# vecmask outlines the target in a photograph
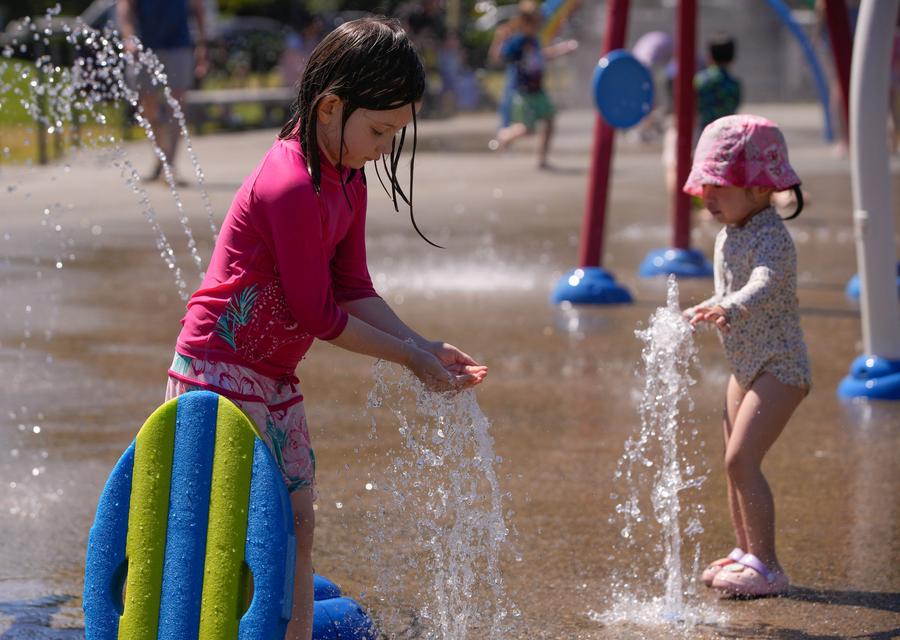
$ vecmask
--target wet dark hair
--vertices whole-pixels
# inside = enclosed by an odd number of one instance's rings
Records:
[[[708,50],[710,58],[718,65],[730,64],[734,59],[736,52],[736,44],[733,38],[725,34],[717,34],[708,41]]]
[[[379,180],[393,202],[395,210],[399,211],[398,198],[409,206],[411,221],[416,232],[424,239],[435,246],[418,228],[413,213],[412,201],[414,166],[417,137],[416,103],[421,100],[425,90],[425,71],[414,46],[396,20],[378,16],[345,22],[326,36],[313,50],[302,77],[298,95],[291,107],[292,115],[279,134],[280,139],[299,139],[315,189],[320,191],[321,177],[317,136],[317,107],[323,98],[333,95],[339,98],[343,104],[338,166],[342,165],[345,124],[355,110],[361,108],[378,111],[395,109],[409,104],[412,114],[413,134],[408,197],[398,182],[396,172],[406,137],[405,126],[393,140],[389,163],[384,156],[381,160],[385,175],[391,186],[389,191],[378,169],[377,160],[375,166]],[[346,194],[342,173],[341,180]]]

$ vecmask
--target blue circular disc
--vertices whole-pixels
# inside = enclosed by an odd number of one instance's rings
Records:
[[[628,51],[623,49],[618,49],[610,52],[599,61],[593,76],[593,93],[598,110],[605,121],[614,128],[628,128],[635,125],[653,109],[653,83],[650,71]]]

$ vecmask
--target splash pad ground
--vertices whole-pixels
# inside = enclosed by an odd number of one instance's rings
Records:
[[[423,124],[421,154],[416,163],[418,220],[447,250],[435,251],[416,238],[404,217],[393,213],[375,181],[370,193],[369,258],[376,287],[420,332],[456,343],[492,367],[487,383],[477,394],[482,411],[491,420],[507,522],[515,530],[501,566],[508,595],[523,613],[518,638],[732,638],[889,637],[900,629],[898,549],[900,406],[841,404],[833,391],[859,350],[859,314],[844,299],[843,286],[855,271],[848,164],[821,145],[816,107],[752,105],[747,108],[780,122],[812,200],[805,215],[790,226],[798,249],[801,310],[814,368],[814,389],[764,463],[776,496],[780,554],[796,588],[785,598],[747,602],[708,600],[723,618],[690,628],[640,624],[639,613],[618,624],[599,623],[588,614],[610,608],[609,574],[619,529],[608,523],[612,477],[624,443],[638,425],[640,342],[633,333],[666,298],[664,283],[637,279],[638,259],[668,236],[658,149],[620,145],[612,190],[607,267],[635,294],[636,305],[594,311],[549,308],[546,294],[576,256],[593,113],[562,112],[551,172],[537,172],[528,142],[505,157],[488,154],[493,114]],[[0,537],[0,632],[11,638],[77,638],[81,632],[80,597],[86,536],[102,481],[150,407],[159,403],[183,304],[123,178],[103,160],[84,158],[40,168],[0,166],[3,206],[0,246],[4,298],[0,356],[6,382],[0,392]],[[319,465],[316,570],[338,580],[346,592],[377,609],[372,587],[379,576],[364,542],[379,500],[377,479],[388,467],[388,452],[402,446],[395,424],[365,405],[372,383],[371,363],[320,343],[300,368]],[[724,497],[718,422],[727,368],[713,334],[699,334],[693,419],[710,457],[710,476],[697,497],[706,507],[701,539],[704,561],[732,548]],[[221,217],[235,190],[276,134],[266,131],[194,139],[213,209]],[[154,184],[147,188],[190,285],[197,282],[168,188]],[[211,242],[199,192],[191,188],[180,191],[205,259]],[[401,584],[391,603],[415,638],[418,584]],[[710,254],[716,226],[702,221],[696,225],[694,245]],[[682,304],[705,297],[709,282],[683,282]],[[150,151],[137,142],[128,152],[141,170],[151,166]],[[653,567],[653,551],[645,549],[618,560]],[[62,239],[75,257],[56,269]],[[900,169],[894,160],[895,202],[900,202]],[[385,551],[400,559],[402,544]],[[52,223],[40,224],[48,206]]]

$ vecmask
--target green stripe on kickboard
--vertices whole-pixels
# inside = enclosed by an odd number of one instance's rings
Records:
[[[127,576],[124,611],[120,619],[118,640],[157,640],[158,620],[166,539],[171,475],[173,457],[177,401],[173,400],[160,407],[149,417],[136,437],[135,453],[126,545]]]
[[[217,428],[214,452],[203,590],[201,600],[199,640],[236,640],[241,616],[243,612],[245,591],[244,556],[255,433],[249,419],[234,405],[220,397],[218,407]]]

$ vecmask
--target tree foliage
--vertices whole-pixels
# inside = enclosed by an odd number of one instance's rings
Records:
[[[38,16],[43,15],[58,4],[63,15],[79,15],[91,4],[90,0],[4,0],[0,6],[0,16],[7,21],[26,16]]]
[[[219,12],[223,15],[266,16],[287,22],[294,20],[301,14],[331,14],[343,11],[366,11],[388,15],[398,15],[404,8],[417,4],[417,0],[206,0],[217,2]],[[0,4],[0,28],[6,22],[25,16],[36,16],[43,15],[58,4],[63,15],[73,16],[81,14],[90,5],[92,0],[3,0]],[[467,16],[471,16],[475,5],[475,0],[462,0],[460,4],[464,25]],[[509,0],[497,0],[497,4],[506,4]]]

